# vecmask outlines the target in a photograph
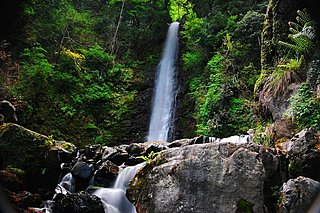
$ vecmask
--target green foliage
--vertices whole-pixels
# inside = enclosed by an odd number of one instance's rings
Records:
[[[221,135],[221,131],[222,123],[226,117],[226,109],[224,109],[223,104],[229,96],[224,92],[226,92],[224,82],[225,84],[225,78],[222,72],[223,67],[221,54],[216,54],[208,63],[208,67],[207,67],[210,71],[210,82],[205,89],[206,92],[203,100],[200,96],[197,105],[199,112],[196,112],[195,118],[199,122],[197,126],[197,132],[202,135],[211,135],[209,134],[217,135]]]
[[[45,145],[45,146],[49,147],[47,148],[49,149],[53,147],[54,147],[55,143],[55,142],[52,135],[48,136],[48,137],[47,141],[46,139],[44,143]]]
[[[62,144],[61,142],[61,146],[62,148],[71,152],[75,151],[75,146],[71,143],[67,142],[63,142]]]
[[[170,15],[172,20],[175,21],[181,20],[183,16],[188,15],[192,11],[192,7],[193,7],[190,1],[186,0],[171,0],[170,3]]]
[[[254,138],[254,142],[259,145],[262,145],[266,147],[272,147],[273,141],[272,142],[272,137],[269,135],[263,134],[259,134]]]
[[[266,82],[264,88],[265,96],[269,95],[271,97],[284,94],[287,90],[290,84],[292,83],[301,82],[301,79],[299,71],[301,70],[302,64],[304,58],[302,55],[298,60],[290,59],[289,62],[281,62],[284,64],[278,64],[273,72]]]
[[[156,156],[162,152],[163,151],[159,152],[156,152],[152,151],[146,156],[142,155],[144,156],[138,156],[138,158],[140,158],[144,160],[145,161],[149,162],[153,160]]]
[[[203,60],[201,53],[199,52],[193,51],[195,52],[187,52],[182,55],[182,59],[184,67],[184,70],[192,72],[195,72],[195,70],[199,69],[199,64],[200,66]]]
[[[290,104],[288,109],[285,114],[285,115],[290,117],[293,118],[300,128],[301,129],[305,127],[313,127],[317,129],[318,131],[320,128],[320,103],[315,94],[313,93],[308,84],[304,83],[305,84],[302,84],[300,88],[296,94],[290,98]]]
[[[230,101],[230,110],[229,108],[230,114],[230,122],[229,127],[235,132],[241,133],[245,134],[250,128],[253,128],[255,116],[254,115],[253,106],[251,106],[251,102],[249,100],[241,98],[236,98],[232,97]]]
[[[192,51],[197,51],[197,46],[205,36],[206,36],[204,31],[203,30],[205,23],[203,19],[198,18],[196,13],[193,12],[192,8],[190,8],[188,14],[186,14],[186,20],[184,24],[183,25],[183,29],[181,32],[181,37],[185,40],[188,45],[188,48]]]
[[[279,44],[284,46],[288,48],[289,49],[294,50],[297,54],[304,55],[309,55],[311,51],[315,46],[317,38],[316,34],[317,34],[316,24],[314,20],[312,20],[311,16],[306,9],[301,10],[303,11],[299,10],[297,11],[298,15],[296,18],[297,22],[290,22],[288,23],[290,28],[289,29],[292,34],[289,34],[288,37],[293,43],[294,44],[282,41],[279,41]]]
[[[23,51],[22,56],[26,60],[21,63],[20,72],[19,82],[18,88],[19,94],[25,98],[30,100],[38,98],[39,99],[43,98],[46,94],[51,93],[51,78],[54,73],[52,64],[50,64],[45,55],[47,51],[41,47],[33,47],[35,48],[28,49],[28,48]]]
[[[149,81],[159,60],[168,26],[166,23],[177,20],[181,22],[181,41],[183,76],[188,87],[182,105],[187,107],[185,111],[185,123],[195,130],[197,124],[199,134],[217,134],[222,136],[245,130],[250,119],[252,107],[250,103],[251,90],[256,79],[259,68],[258,57],[260,27],[265,7],[260,5],[262,1],[247,1],[233,0],[228,2],[205,0],[180,0],[176,1],[134,0],[127,1],[113,0],[106,3],[92,0],[84,1],[63,0],[59,1],[46,0],[42,1],[28,0],[23,3],[23,18],[25,22],[23,41],[25,50],[21,57],[21,73],[15,93],[21,104],[19,120],[22,124],[37,131],[79,144],[96,143],[106,144],[119,143],[126,139],[128,143],[131,138],[141,137],[145,122],[136,123],[137,111],[141,109],[138,95],[150,85]],[[248,116],[239,116],[245,112]],[[134,125],[140,127],[130,128]],[[242,121],[246,123],[241,126]]]

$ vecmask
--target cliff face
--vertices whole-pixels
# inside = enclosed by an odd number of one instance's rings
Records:
[[[262,33],[261,56],[261,74],[255,86],[255,95],[258,112],[267,118],[279,123],[288,118],[294,120],[299,126],[299,116],[297,111],[293,112],[289,110],[297,109],[297,97],[307,100],[307,97],[302,97],[302,91],[305,86],[309,89],[310,94],[313,93],[310,97],[310,102],[316,99],[317,88],[319,84],[319,67],[319,38],[315,37],[309,40],[310,46],[304,51],[298,51],[294,48],[307,44],[304,42],[300,43],[295,40],[295,36],[300,36],[300,34],[293,33],[291,29],[290,32],[288,23],[296,22],[300,25],[302,30],[303,25],[296,17],[301,16],[296,12],[299,10],[307,9],[308,19],[312,20],[314,31],[319,30],[319,16],[315,11],[314,5],[316,1],[297,1],[275,0],[270,0],[268,6]],[[288,41],[292,43],[291,49],[286,46],[281,46],[279,42],[283,41]],[[299,61],[295,67],[288,65],[295,61]],[[293,28],[292,23],[289,27]],[[277,128],[273,131],[279,131]],[[305,114],[302,116],[309,116]],[[291,36],[291,39],[287,38]]]

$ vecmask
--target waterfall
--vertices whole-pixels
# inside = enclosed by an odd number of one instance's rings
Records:
[[[126,191],[129,183],[136,173],[144,164],[143,163],[135,166],[129,166],[122,170],[119,174],[117,178],[113,187],[111,188],[101,188],[96,190],[93,194],[101,198],[102,201],[104,205],[105,211],[107,213],[136,213],[136,211],[134,205],[127,199],[126,195]]]
[[[167,141],[169,137],[169,132],[173,127],[174,108],[176,92],[176,60],[178,52],[178,41],[179,23],[175,22],[170,25],[168,32],[164,50],[162,58],[158,66],[157,74],[155,84],[152,107],[151,119],[149,128],[149,132],[147,138],[148,141]]]

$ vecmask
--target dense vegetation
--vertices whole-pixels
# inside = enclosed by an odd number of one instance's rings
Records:
[[[181,21],[181,86],[178,128],[181,137],[191,137],[197,135],[212,135],[220,137],[246,133],[251,127],[261,131],[271,118],[262,113],[264,117],[260,117],[259,101],[254,101],[255,93],[261,85],[266,84],[263,91],[271,96],[280,95],[282,90],[292,82],[305,82],[293,98],[285,118],[295,121],[299,129],[309,125],[319,129],[319,101],[315,92],[319,79],[319,64],[312,70],[301,75],[317,51],[317,24],[307,12],[298,14],[302,19],[296,23],[292,20],[290,29],[292,44],[287,38],[278,45],[279,54],[277,63],[266,70],[261,64],[260,54],[261,42],[261,34],[268,2],[265,0],[233,1],[207,0],[137,0],[83,1],[79,0],[43,1],[29,0],[21,3],[19,13],[19,33],[8,34],[6,38],[10,43],[2,42],[0,54],[1,76],[0,98],[12,101],[18,108],[19,123],[36,131],[78,144],[98,143],[107,144],[116,144],[138,140],[143,140],[147,130],[152,81],[165,37],[168,22]],[[302,35],[308,28],[314,37]]]

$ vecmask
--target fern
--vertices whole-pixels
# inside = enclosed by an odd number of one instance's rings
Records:
[[[289,39],[294,43],[283,42],[285,41],[279,41],[279,44],[288,48],[289,49],[294,50],[297,54],[302,55],[308,55],[313,48],[315,47],[316,37],[316,32],[317,32],[315,23],[306,9],[301,10],[303,11],[299,10],[297,12],[298,16],[296,18],[297,22],[289,22],[289,31],[292,33],[288,35]]]

